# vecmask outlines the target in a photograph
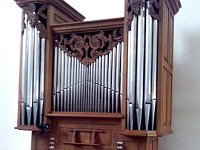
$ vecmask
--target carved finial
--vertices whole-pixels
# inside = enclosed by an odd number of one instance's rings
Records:
[[[23,7],[24,13],[25,14],[27,15],[27,20],[24,20],[25,22],[28,21],[28,23],[29,23],[31,27],[36,27],[40,32],[40,37],[45,38],[47,36],[46,27],[46,22],[43,21],[43,22],[39,19],[42,18],[45,20],[47,20],[47,16],[46,12],[47,10],[47,6],[45,5],[40,5],[32,3],[29,3],[27,4]],[[38,5],[37,7],[35,6]]]
[[[35,23],[37,19],[37,16],[35,15],[36,11],[36,7],[35,4],[31,3],[27,4],[24,8],[24,12],[27,14],[28,18],[27,18],[29,22],[29,24],[32,26],[30,27],[35,27]]]
[[[49,150],[51,150],[55,149],[55,138],[51,137],[49,140]]]

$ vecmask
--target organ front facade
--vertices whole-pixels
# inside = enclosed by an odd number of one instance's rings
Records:
[[[84,21],[84,16],[62,0],[15,0],[18,6],[22,8],[21,54],[20,65],[18,111],[18,118],[17,129],[32,131],[32,150],[46,150],[50,149],[63,150],[158,150],[158,138],[171,133],[172,95],[173,63],[173,45],[174,23],[174,16],[178,11],[181,6],[179,0],[125,0],[124,7],[124,17],[101,20],[89,21]]]

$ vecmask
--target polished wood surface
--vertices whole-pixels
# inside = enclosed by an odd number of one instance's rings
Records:
[[[161,3],[162,7],[162,11],[160,15],[159,29],[159,33],[158,62],[158,97],[157,118],[157,127],[158,135],[161,136],[172,132],[171,124],[172,104],[172,90],[173,70],[173,37],[174,19],[174,15],[170,8],[171,7],[169,2],[167,1],[162,1]]]

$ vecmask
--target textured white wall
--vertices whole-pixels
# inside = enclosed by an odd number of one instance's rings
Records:
[[[161,138],[160,142],[160,150],[200,150],[200,14],[199,10],[200,6],[200,0],[181,0],[182,6],[179,13],[175,17],[174,55],[174,68],[173,91],[173,128],[174,134]]]
[[[175,29],[174,74],[173,103],[173,126],[174,134],[161,138],[160,142],[160,150],[200,150],[200,108],[200,98],[199,94],[200,88],[200,30],[200,25],[199,0],[181,0],[183,8],[182,8],[175,18]],[[17,6],[13,0],[0,0],[0,80],[0,150],[30,150],[30,132],[20,131],[13,129],[16,126],[17,118],[18,72],[19,60],[20,37],[21,11]],[[88,18],[87,20],[107,18],[121,16],[123,16],[123,0],[112,0],[69,0],[65,0]],[[111,12],[109,7],[113,7]],[[101,13],[102,7],[104,11]]]

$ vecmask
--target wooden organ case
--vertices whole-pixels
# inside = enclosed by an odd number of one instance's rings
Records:
[[[178,11],[181,6],[179,0],[125,0],[125,16],[121,18],[91,21],[83,21],[84,17],[78,12],[62,0],[15,0],[18,5],[23,9],[22,20],[21,53],[20,65],[18,118],[17,129],[32,131],[32,150],[142,150],[158,150],[158,138],[171,133],[172,84],[173,72],[173,36],[174,16]]]

